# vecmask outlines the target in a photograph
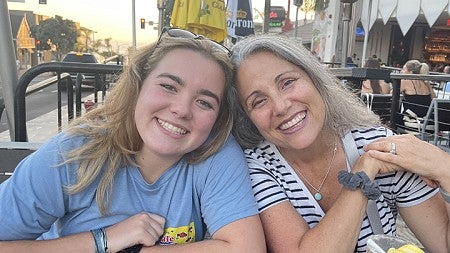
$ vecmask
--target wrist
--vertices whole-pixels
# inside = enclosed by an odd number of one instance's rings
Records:
[[[370,179],[364,171],[359,171],[354,174],[350,172],[344,170],[338,172],[338,181],[345,187],[352,190],[360,189],[363,193],[368,199],[374,200],[378,199],[381,194],[378,184]]]
[[[105,229],[106,228],[98,228],[90,231],[92,234],[94,240],[95,246],[95,253],[105,253],[108,251],[107,240]]]

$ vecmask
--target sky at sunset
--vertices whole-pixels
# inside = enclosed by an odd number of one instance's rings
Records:
[[[102,39],[111,37],[113,41],[113,46],[120,46],[124,44],[132,45],[132,0],[47,0],[47,5],[39,4],[37,0],[25,0],[25,3],[8,2],[8,10],[30,10],[37,14],[46,15],[52,17],[56,15],[62,16],[65,19],[69,19],[75,22],[79,22],[81,26],[96,31],[94,35],[94,39]],[[145,30],[141,30],[139,21],[141,17],[156,22],[158,21],[158,11],[156,5],[156,0],[135,0],[136,14],[136,38],[137,44],[142,44],[148,41],[154,41],[157,37],[157,31],[147,26]]]
[[[46,15],[52,17],[56,15],[62,16],[65,19],[69,19],[75,22],[79,22],[81,26],[96,31],[94,35],[96,39],[112,38],[112,46],[126,48],[126,45],[131,45],[132,41],[132,0],[47,0],[47,5],[39,4],[39,0],[25,0],[26,3],[8,2],[8,10],[30,10],[37,14]],[[136,41],[138,46],[157,39],[157,31],[147,25],[145,30],[140,29],[140,18],[144,18],[147,20],[152,20],[156,23],[158,20],[158,10],[156,4],[156,0],[135,0],[136,18]],[[252,0],[253,6],[262,12],[264,11],[264,0]],[[272,0],[272,5],[287,5],[287,0],[283,1],[279,0]],[[275,2],[282,2],[282,4]]]

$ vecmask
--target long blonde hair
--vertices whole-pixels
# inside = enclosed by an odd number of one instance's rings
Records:
[[[189,39],[167,36],[163,36],[159,42],[142,48],[135,53],[123,72],[107,98],[104,105],[74,120],[67,131],[72,134],[86,136],[87,143],[67,153],[66,163],[79,162],[79,168],[77,172],[77,183],[67,186],[68,192],[72,194],[80,192],[92,183],[99,176],[100,182],[97,189],[96,198],[100,210],[103,215],[107,214],[115,174],[118,169],[125,164],[137,165],[134,161],[134,155],[141,149],[143,142],[137,130],[134,119],[134,112],[138,96],[144,80],[153,70],[161,59],[172,50],[179,48],[184,48],[198,52],[215,61],[220,65],[225,76],[225,83],[224,96],[221,103],[218,117],[211,131],[209,139],[198,148],[182,157],[189,163],[197,163],[204,160],[216,152],[222,147],[229,135],[233,124],[233,113],[234,109],[233,98],[236,93],[231,86],[233,75],[232,67],[228,54],[206,39]]]

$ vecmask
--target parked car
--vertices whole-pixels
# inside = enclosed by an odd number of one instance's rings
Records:
[[[102,64],[104,60],[98,55],[90,53],[81,53],[71,52],[66,54],[62,60],[62,62],[90,63]],[[105,78],[104,74],[81,73],[82,75],[82,86],[94,87],[98,90],[103,90],[105,84],[104,80]],[[70,73],[74,85],[76,83],[77,73]]]

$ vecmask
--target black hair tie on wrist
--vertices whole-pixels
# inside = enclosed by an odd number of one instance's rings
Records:
[[[361,171],[354,174],[347,171],[343,170],[338,172],[338,180],[343,186],[352,190],[357,190],[355,189],[360,188],[364,195],[369,199],[374,200],[378,199],[381,194],[381,191],[377,183],[373,181],[371,181],[365,172]]]

